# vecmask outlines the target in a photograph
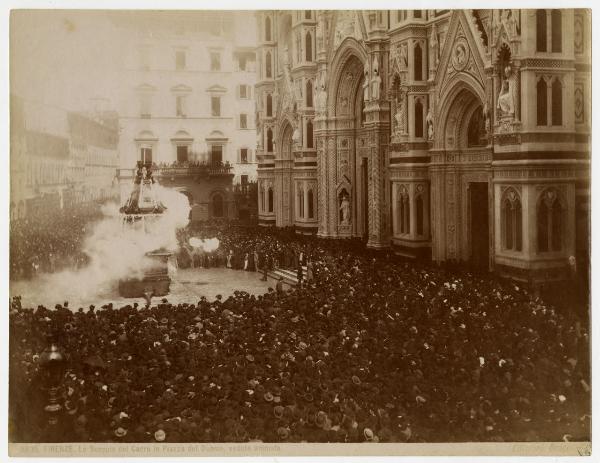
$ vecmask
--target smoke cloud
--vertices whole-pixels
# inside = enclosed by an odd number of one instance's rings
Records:
[[[189,239],[189,243],[193,248],[207,252],[211,252],[217,250],[221,242],[217,238],[205,239],[201,239],[193,237]]]
[[[181,193],[155,184],[153,188],[155,195],[167,208],[162,214],[146,217],[141,221],[131,224],[123,223],[123,215],[119,213],[119,205],[115,203],[106,204],[102,209],[105,218],[95,224],[91,233],[85,240],[83,250],[91,258],[88,266],[79,270],[69,270],[51,274],[45,274],[28,283],[32,288],[44,287],[43,301],[35,302],[62,301],[66,298],[93,300],[101,294],[104,298],[110,292],[114,293],[119,280],[125,278],[143,277],[144,272],[156,262],[146,256],[151,251],[162,250],[175,252],[178,248],[177,229],[185,227],[188,223],[190,208],[188,198]]]

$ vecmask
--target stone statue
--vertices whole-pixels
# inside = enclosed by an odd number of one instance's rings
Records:
[[[365,69],[365,76],[363,84],[363,101],[369,101],[369,89],[370,85],[369,78],[369,74],[368,70]]]
[[[396,133],[400,134],[405,133],[405,96],[403,91],[399,91],[396,102],[396,112],[394,116],[396,123]]]
[[[482,109],[483,115],[486,134],[489,135],[491,130],[491,122],[490,113],[487,102],[486,100]]]
[[[321,113],[325,112],[326,108],[327,97],[327,93],[325,87],[325,74],[322,74],[320,81],[317,85],[316,90],[316,100],[317,112]]]
[[[515,110],[515,89],[516,83],[510,66],[507,66],[504,71],[505,77],[502,83],[502,87],[498,99],[497,107],[500,109],[501,115],[506,116],[514,116]]]
[[[402,70],[407,69],[408,65],[407,47],[407,43],[402,43],[400,46],[400,58],[399,63]]]
[[[340,215],[340,223],[343,225],[350,225],[350,204],[348,198],[348,194],[342,193],[340,205],[339,209]]]
[[[380,89],[382,80],[380,76],[377,68],[375,68],[373,72],[373,76],[371,79],[371,85],[372,87],[371,92],[371,96],[373,100],[379,100],[380,96]]]
[[[294,129],[292,137],[292,140],[295,145],[297,145],[301,143],[301,137],[299,128],[299,124],[296,124],[296,126]]]
[[[428,140],[433,140],[434,136],[434,120],[430,104],[426,117],[426,121],[428,134]]]

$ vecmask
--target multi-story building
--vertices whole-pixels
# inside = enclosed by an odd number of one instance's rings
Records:
[[[98,113],[84,113],[70,112],[60,108],[23,99],[16,95],[11,95],[11,218],[22,218],[42,210],[61,209],[73,204],[87,201],[108,199],[118,194],[114,175],[118,167],[118,130],[116,114],[110,112]]]
[[[549,279],[562,277],[572,255],[585,267],[589,256],[589,225],[590,95],[590,12],[583,10],[514,10],[262,11],[256,15],[259,37],[256,93],[259,130],[259,221],[264,225],[291,226],[329,238],[365,237],[370,248],[392,248],[408,256],[429,256],[434,262],[465,261],[477,267],[527,279]]]
[[[132,18],[123,13],[115,13],[113,20],[127,45],[123,61],[123,94],[121,99],[120,120],[121,179],[125,196],[131,180],[131,169],[140,161],[155,163],[154,175],[162,184],[179,189],[191,199],[193,220],[213,217],[233,217],[237,215],[232,183],[248,183],[256,179],[254,104],[255,63],[254,18],[245,12],[204,11],[200,12],[136,12]]]

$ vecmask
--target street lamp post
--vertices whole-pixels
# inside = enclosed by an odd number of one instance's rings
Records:
[[[40,356],[40,363],[43,373],[44,388],[48,390],[48,403],[44,408],[47,418],[46,430],[45,434],[49,442],[55,442],[61,439],[59,431],[59,421],[60,413],[63,407],[59,402],[59,391],[66,365],[66,358],[54,338],[50,340],[50,344]]]

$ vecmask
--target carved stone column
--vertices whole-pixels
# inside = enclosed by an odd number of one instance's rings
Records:
[[[369,149],[370,153],[369,166],[369,211],[368,218],[369,222],[368,247],[377,248],[384,248],[389,246],[389,236],[387,224],[389,223],[389,198],[385,187],[387,178],[387,165],[389,154],[389,133],[390,129],[389,112],[389,101],[371,101],[366,106],[367,119],[366,126],[369,130]]]

